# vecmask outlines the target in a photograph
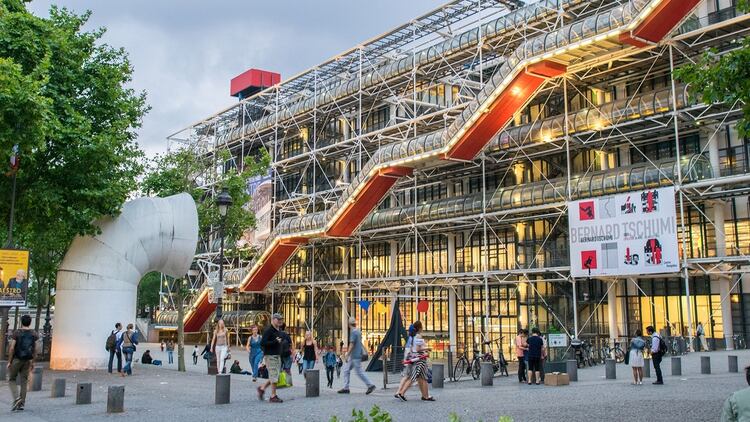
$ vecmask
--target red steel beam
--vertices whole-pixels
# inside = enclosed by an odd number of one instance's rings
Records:
[[[307,239],[303,238],[295,238],[297,239],[285,240],[274,244],[273,249],[268,253],[266,258],[256,270],[251,275],[247,282],[240,286],[240,291],[245,292],[259,292],[263,290],[288,260],[297,250],[300,245],[306,243]]]
[[[700,0],[663,0],[643,21],[640,25],[630,32],[620,36],[620,41],[641,48],[646,46],[650,43],[658,43],[678,25],[700,2]]]

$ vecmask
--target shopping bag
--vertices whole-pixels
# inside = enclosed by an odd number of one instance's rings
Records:
[[[276,386],[278,388],[285,388],[290,386],[287,382],[287,374],[286,372],[282,370],[279,375],[278,382]]]

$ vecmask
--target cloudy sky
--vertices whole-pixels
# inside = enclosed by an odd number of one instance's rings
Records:
[[[149,156],[165,150],[167,136],[236,102],[229,94],[229,79],[252,67],[280,72],[283,79],[307,69],[334,55],[441,5],[442,0],[278,0],[272,1],[238,0],[34,0],[29,7],[35,14],[46,16],[51,3],[80,12],[91,10],[90,28],[107,27],[104,43],[127,49],[135,69],[133,88],[146,91],[152,110],[144,120],[138,140]]]

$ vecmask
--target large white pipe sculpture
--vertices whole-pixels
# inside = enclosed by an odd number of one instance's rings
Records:
[[[198,241],[198,218],[195,204],[190,195],[184,193],[164,198],[139,198],[124,204],[121,214],[115,218],[105,218],[97,222],[102,232],[94,237],[76,237],[58,270],[53,343],[51,351],[51,368],[61,370],[80,370],[102,368],[107,364],[108,354],[105,350],[106,339],[117,321],[124,325],[135,320],[137,288],[142,276],[154,270],[175,277],[181,277],[186,274],[193,259]]]

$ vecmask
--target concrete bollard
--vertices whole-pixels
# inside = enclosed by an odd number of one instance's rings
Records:
[[[710,356],[701,356],[701,374],[711,374],[711,369]]]
[[[231,381],[231,376],[228,374],[217,374],[215,377],[215,404],[226,404],[230,403]]]
[[[650,378],[651,376],[652,359],[650,358],[644,358],[643,375],[644,378]]]
[[[0,381],[6,381],[7,379],[7,366],[8,362],[4,360],[0,360]]]
[[[124,398],[125,386],[108,386],[107,407],[107,413],[120,413],[124,412]]]
[[[571,382],[578,381],[577,371],[578,367],[578,363],[577,360],[567,360],[566,363],[566,370],[568,375]]]
[[[432,365],[432,388],[444,388],[444,379],[445,365],[436,363]]]
[[[616,379],[616,361],[613,359],[609,359],[609,358],[605,360],[605,375],[606,379]]]
[[[305,373],[304,377],[305,379],[305,397],[318,397],[320,394],[320,383],[319,370],[313,369],[308,369]]]
[[[681,364],[681,357],[672,357],[671,360],[671,370],[672,376],[680,376],[682,375]]]
[[[59,378],[54,380],[52,385],[51,392],[51,398],[57,398],[64,397],[66,388],[66,380],[63,378]]]
[[[31,381],[31,391],[41,391],[42,387],[42,382],[43,368],[39,367],[34,367],[32,374]]]
[[[92,383],[78,383],[76,391],[76,404],[79,405],[87,404],[91,404],[92,394]]]
[[[728,358],[728,368],[730,373],[737,373],[738,371],[738,357],[735,355],[729,355]]]
[[[492,362],[480,362],[480,377],[482,386],[492,386],[493,384],[494,370]]]

